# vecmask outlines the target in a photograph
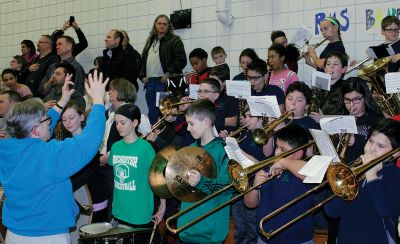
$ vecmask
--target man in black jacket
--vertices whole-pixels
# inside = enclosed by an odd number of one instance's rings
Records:
[[[179,37],[173,34],[173,28],[169,18],[165,15],[159,15],[154,22],[153,28],[146,42],[142,55],[139,77],[145,85],[146,91],[146,100],[149,111],[149,119],[151,124],[153,124],[157,121],[158,113],[158,109],[156,106],[156,93],[165,90],[166,82],[171,74],[180,74],[187,63],[186,55],[183,43]]]
[[[65,32],[68,28],[72,26],[75,31],[79,41],[79,43],[74,43],[73,48],[72,56],[75,57],[84,50],[88,47],[88,42],[83,32],[80,28],[76,20],[70,24],[68,20],[64,22],[62,29],[58,30],[56,30],[52,33],[52,37],[55,42],[59,37],[63,36]],[[57,52],[54,46],[53,52],[57,54]]]
[[[100,68],[104,75],[104,77],[109,77],[111,81],[116,78],[124,78],[131,82],[135,87],[138,92],[138,85],[137,81],[138,75],[138,66],[136,65],[135,56],[130,52],[123,50],[122,43],[123,39],[123,35],[120,31],[115,29],[111,29],[106,35],[105,40],[106,49],[103,52],[103,64]]]
[[[23,71],[27,74],[26,84],[32,92],[34,96],[42,97],[38,89],[42,79],[45,75],[48,69],[51,65],[60,61],[60,58],[55,54],[52,51],[54,44],[53,39],[48,35],[41,35],[37,43],[37,49],[39,53],[39,57],[36,61]]]

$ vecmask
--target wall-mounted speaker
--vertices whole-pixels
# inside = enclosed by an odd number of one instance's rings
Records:
[[[191,28],[191,9],[185,9],[183,10],[178,10],[173,12],[170,16],[170,20],[175,30],[176,29]]]

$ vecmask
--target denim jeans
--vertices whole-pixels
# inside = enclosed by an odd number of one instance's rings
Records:
[[[245,206],[243,198],[232,205],[232,213],[234,224],[234,242],[244,244],[255,244],[258,238],[256,218],[256,209],[250,209]]]
[[[148,81],[145,86],[146,92],[145,96],[148,108],[148,115],[150,122],[152,125],[156,123],[159,114],[159,110],[157,106],[156,105],[156,96],[157,92],[161,92],[165,91],[166,84],[161,82],[161,78],[159,77],[155,77],[153,78],[149,78]]]

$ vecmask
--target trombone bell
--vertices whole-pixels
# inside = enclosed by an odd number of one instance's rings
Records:
[[[336,163],[328,167],[326,174],[326,178],[334,194],[344,200],[349,201],[355,199],[358,194],[358,181],[356,176],[352,170],[346,165],[342,163]]]

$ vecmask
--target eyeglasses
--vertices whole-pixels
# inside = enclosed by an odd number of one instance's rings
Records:
[[[400,29],[385,29],[383,30],[389,33],[399,33],[400,31]]]
[[[48,44],[50,42],[42,41],[38,41],[38,43],[44,44],[42,43]]]
[[[47,116],[46,118],[40,121],[40,124],[46,122],[50,125],[51,125],[52,121],[50,116]]]
[[[359,104],[363,98],[363,96],[359,97],[357,97],[352,99],[346,98],[344,98],[344,103],[347,104],[351,104],[349,103],[353,102],[353,104]]]
[[[218,91],[204,90],[199,89],[198,91],[197,89],[197,93],[200,94],[205,94],[214,93],[218,93]]]
[[[265,75],[260,75],[262,76],[247,76],[247,80],[252,81],[256,81],[263,77]]]

